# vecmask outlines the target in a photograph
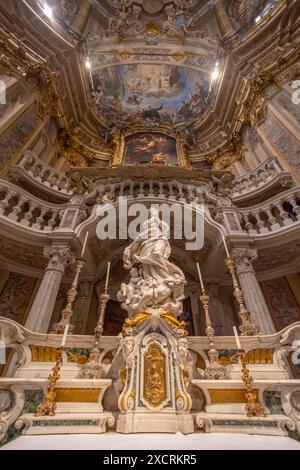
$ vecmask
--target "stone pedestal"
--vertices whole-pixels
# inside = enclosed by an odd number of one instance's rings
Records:
[[[117,432],[126,433],[151,432],[181,432],[185,434],[192,433],[194,429],[192,415],[190,414],[191,400],[186,388],[189,378],[186,367],[187,357],[187,342],[183,322],[179,322],[171,315],[156,307],[144,313],[138,314],[130,320],[125,321],[123,329],[122,351],[125,362],[124,374],[125,384],[118,403],[120,411],[117,423]]]
[[[42,333],[47,332],[51,319],[56,299],[63,274],[67,262],[71,260],[72,256],[68,247],[46,247],[44,250],[44,256],[50,259],[40,286],[27,319],[25,326],[29,330]]]
[[[237,273],[244,296],[246,307],[250,313],[253,323],[259,326],[261,334],[272,334],[276,332],[276,330],[263,294],[256,276],[252,263],[257,257],[257,251],[252,249],[245,248],[233,249],[233,257],[236,261]]]

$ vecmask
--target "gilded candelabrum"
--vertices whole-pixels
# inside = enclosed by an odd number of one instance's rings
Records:
[[[236,271],[236,264],[234,259],[230,257],[225,258],[225,263],[232,278],[233,284],[233,293],[236,301],[238,305],[238,314],[241,319],[241,324],[239,327],[242,336],[254,336],[260,334],[259,327],[253,324],[251,320],[250,312],[246,309],[244,299],[243,293],[240,286],[237,276]]]
[[[258,399],[257,394],[254,390],[252,385],[253,379],[248,368],[247,369],[246,355],[245,351],[240,350],[236,354],[237,357],[239,357],[242,371],[242,379],[245,385],[246,390],[245,393],[246,401],[245,410],[248,417],[266,417],[267,415],[264,406],[257,401]]]
[[[104,327],[105,314],[107,303],[110,298],[109,294],[107,292],[107,288],[105,288],[105,292],[101,294],[100,299],[100,303],[99,316],[98,320],[97,325],[94,331],[95,341],[93,349],[90,352],[89,360],[82,367],[82,375],[86,378],[94,379],[101,378],[102,370],[100,359],[100,354],[101,352],[99,346],[100,339],[102,335],[104,330],[103,325]]]
[[[36,416],[54,416],[57,406],[55,401],[56,397],[56,385],[60,377],[60,372],[62,364],[62,355],[63,349],[59,348],[56,352],[56,362],[53,368],[51,373],[48,378],[49,382],[48,386],[47,391],[44,397],[43,403],[39,404],[36,409]]]
[[[210,364],[205,370],[205,379],[225,379],[227,374],[226,368],[219,363],[219,355],[216,349],[214,344],[214,340],[215,332],[212,325],[209,313],[209,296],[203,289],[200,296],[200,300],[203,306],[205,314],[205,322],[206,326],[205,331],[209,341],[209,348],[208,353]]]
[[[73,313],[74,302],[75,302],[78,292],[78,282],[80,274],[85,264],[85,260],[82,258],[78,258],[76,261],[75,275],[71,286],[67,293],[67,303],[66,307],[62,311],[62,316],[60,322],[53,325],[53,329],[51,333],[54,334],[63,334],[65,330],[66,325],[69,325],[68,333],[71,333],[75,326],[71,325],[71,320]]]

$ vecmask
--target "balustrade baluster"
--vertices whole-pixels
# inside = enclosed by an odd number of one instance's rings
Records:
[[[18,198],[18,202],[17,203],[12,209],[8,216],[11,220],[18,221],[20,215],[22,211],[22,208],[25,202],[25,198],[23,196],[15,194]]]
[[[244,214],[245,228],[249,234],[254,234],[258,232],[255,230],[253,225],[249,218],[251,214]]]
[[[51,231],[53,231],[56,225],[58,213],[58,210],[53,210],[51,213],[51,217],[48,222],[48,226],[44,228],[47,229]]]
[[[268,228],[267,228],[265,223],[262,219],[260,213],[261,212],[257,212],[254,214],[257,222],[258,230],[261,233],[265,233],[269,232]]]
[[[281,219],[284,226],[291,225],[293,222],[291,218],[289,216],[288,212],[284,210],[283,205],[283,201],[279,201],[274,204],[274,205],[278,210],[279,211],[279,215]]]
[[[160,181],[159,184],[159,195],[161,198],[164,194],[163,182]]]
[[[148,195],[149,197],[153,197],[154,196],[153,189],[153,182],[151,179],[149,182],[149,191]]]
[[[44,216],[46,215],[47,211],[48,210],[44,208],[40,208],[40,212],[39,216],[38,216],[33,224],[32,223],[32,228],[37,229],[42,229],[42,226],[44,222]]]
[[[141,197],[145,196],[144,195],[144,182],[141,181],[139,184],[139,192],[138,196]]]
[[[278,229],[280,228],[280,224],[279,224],[277,219],[273,214],[271,210],[272,209],[266,209],[265,212],[268,217],[268,221],[270,225],[270,229],[273,231]]]
[[[288,202],[292,205],[293,212],[295,213],[298,220],[300,220],[300,207],[297,203],[296,196],[291,196],[293,197],[288,198]]]
[[[5,197],[0,202],[0,215],[4,214],[9,205],[10,200],[15,194],[14,192],[8,189],[7,191],[6,189]]]

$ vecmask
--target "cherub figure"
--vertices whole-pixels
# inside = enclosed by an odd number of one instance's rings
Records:
[[[137,295],[137,288],[142,286],[143,282],[143,279],[138,268],[134,266],[130,271],[130,276],[131,276],[129,284],[122,283],[120,289],[117,296],[118,300],[123,302],[122,308],[126,309],[131,303],[139,300],[140,296],[141,295]]]

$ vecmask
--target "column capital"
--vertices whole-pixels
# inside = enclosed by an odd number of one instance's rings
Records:
[[[64,246],[50,246],[44,248],[43,253],[44,256],[49,259],[49,262],[47,268],[54,269],[63,269],[67,263],[73,264],[75,260],[75,254],[71,251],[70,247]]]
[[[254,272],[254,268],[253,268],[252,264],[257,258],[257,249],[243,248],[234,248],[232,251],[232,256],[235,260],[236,262],[238,275],[239,274],[243,272]]]

